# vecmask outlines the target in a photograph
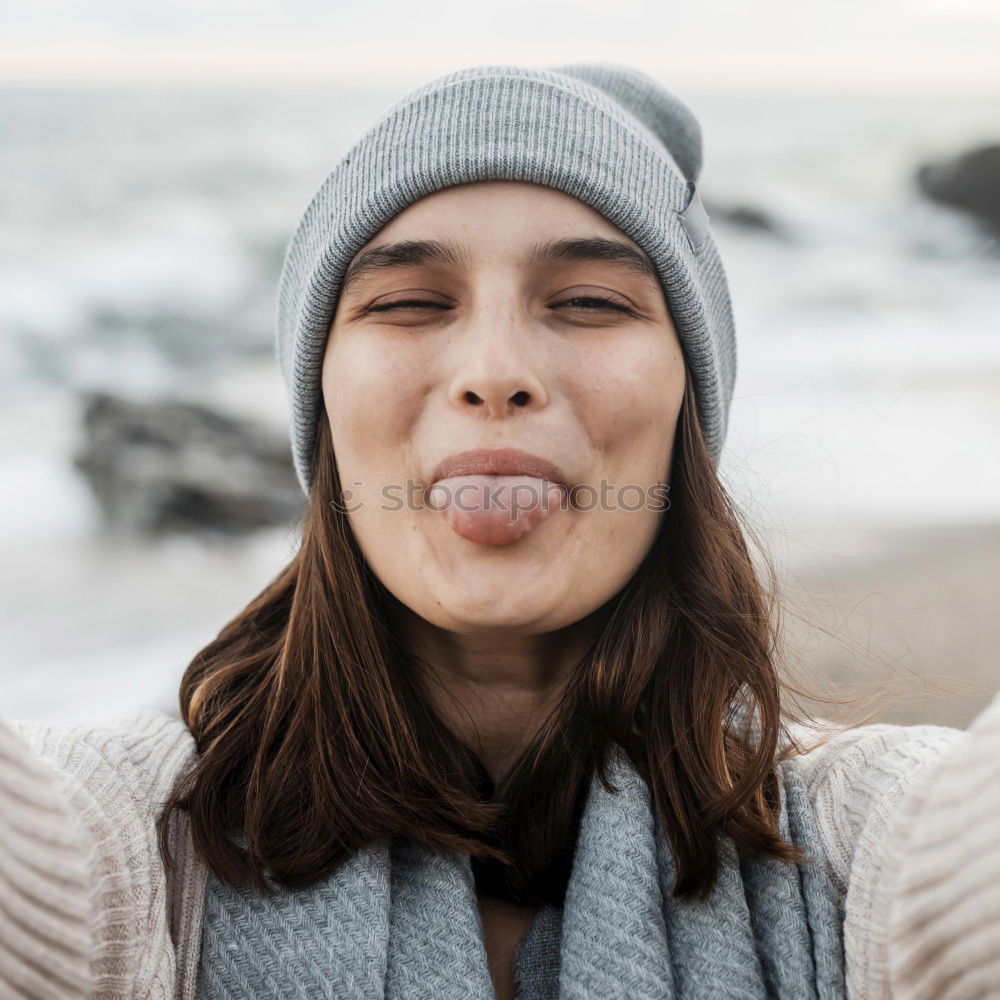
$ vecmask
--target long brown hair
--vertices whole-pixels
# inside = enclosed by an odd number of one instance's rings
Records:
[[[607,605],[604,631],[578,665],[555,708],[496,788],[475,752],[444,725],[421,685],[422,672],[390,626],[393,597],[367,567],[344,512],[327,419],[320,419],[311,489],[301,521],[301,543],[289,565],[193,659],[182,678],[179,708],[200,752],[196,765],[176,786],[158,821],[161,851],[168,867],[167,822],[175,808],[189,813],[193,843],[221,882],[271,891],[268,881],[293,889],[311,885],[375,839],[406,834],[434,849],[469,853],[490,888],[524,901],[562,900],[587,784],[595,770],[610,791],[606,754],[616,742],[647,782],[676,863],[675,896],[702,897],[713,888],[718,868],[717,835],[728,834],[739,852],[797,863],[804,855],[777,833],[780,798],[775,763],[801,748],[787,735],[778,664],[777,577],[768,557],[755,566],[739,512],[715,472],[701,434],[689,373],[675,438],[670,503],[651,549],[627,586]]]

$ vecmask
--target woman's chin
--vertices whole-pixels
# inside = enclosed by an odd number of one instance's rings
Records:
[[[506,579],[497,579],[485,572],[478,580],[453,580],[430,587],[422,594],[399,595],[410,608],[438,627],[465,634],[480,634],[492,632],[508,632],[512,634],[534,634],[558,629],[584,616],[587,609],[577,607],[578,599],[571,590],[564,592],[553,582],[547,587],[542,579],[533,584],[522,579],[516,583]]]

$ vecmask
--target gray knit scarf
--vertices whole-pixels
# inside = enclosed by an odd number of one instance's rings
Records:
[[[673,859],[654,812],[649,788],[616,745],[610,759],[610,777],[620,794],[611,795],[594,774],[580,828],[548,982],[558,1000],[757,1000],[831,1000],[845,997],[842,919],[808,798],[792,759],[777,765],[782,793],[780,832],[810,855],[801,865],[739,857],[728,837],[721,839],[721,871],[715,890],[704,902],[679,901],[671,895],[675,874]],[[283,890],[270,900],[246,888],[232,889],[210,877],[204,919],[198,996],[203,1000],[348,998],[364,1000],[494,1000],[469,855],[441,855],[408,838],[380,842],[356,855],[328,878],[304,890]]]

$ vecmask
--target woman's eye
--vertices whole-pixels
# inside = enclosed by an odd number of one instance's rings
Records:
[[[629,314],[633,312],[630,307],[609,298],[597,296],[577,296],[557,303],[557,307],[568,306],[585,311],[595,312],[609,309]],[[396,309],[414,309],[427,308],[445,310],[451,308],[445,304],[424,300],[400,300],[371,306],[362,311],[366,314],[389,311]]]
[[[626,313],[632,313],[633,310],[623,304],[608,298],[596,296],[577,296],[558,304],[563,306],[575,303],[589,303],[589,305],[580,305],[576,306],[584,311],[600,311],[604,309],[610,309]]]
[[[424,300],[399,300],[392,302],[370,306],[363,310],[364,313],[382,312],[402,308],[417,308],[426,307],[442,309],[450,308],[442,303],[431,302]]]

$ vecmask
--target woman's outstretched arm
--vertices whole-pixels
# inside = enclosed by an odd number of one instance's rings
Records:
[[[175,779],[192,752],[192,738],[180,722],[158,712],[146,711],[115,728],[58,726],[0,720],[0,996],[52,1000],[174,997],[177,981],[171,924],[177,922],[179,899],[170,898],[156,839],[155,818]],[[191,878],[190,859],[186,859],[180,881]]]
[[[901,809],[880,892],[876,900],[879,917],[887,927],[889,974],[894,997],[904,1000],[963,1000],[1000,996],[1000,694],[916,786]]]
[[[817,749],[794,759],[809,791],[831,875],[838,893],[843,920],[848,1000],[895,1000],[896,994],[891,992],[886,927],[879,896],[892,865],[891,851],[904,805],[923,776],[930,772],[965,735],[960,729],[931,725],[871,724],[833,734]],[[794,736],[808,743],[827,731],[791,726]]]
[[[57,774],[33,753],[6,721],[0,719],[0,995],[11,997],[54,998],[81,998],[90,995],[97,923],[97,881],[93,867],[94,856],[92,839],[62,792]]]

